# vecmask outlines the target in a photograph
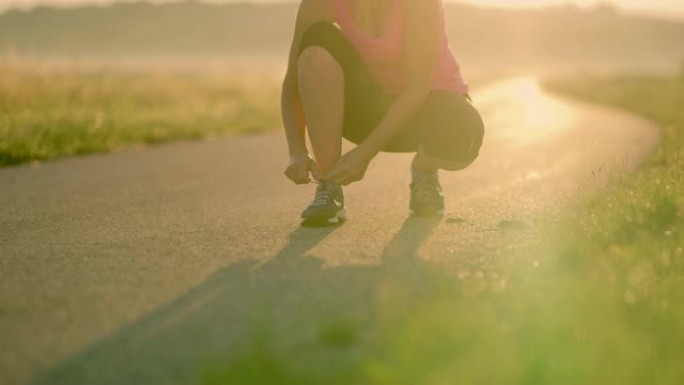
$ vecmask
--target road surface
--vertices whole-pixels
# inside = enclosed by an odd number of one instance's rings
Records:
[[[312,196],[313,186],[294,187],[282,175],[287,157],[282,133],[232,139],[162,145],[147,149],[104,155],[95,155],[0,170],[0,384],[158,384],[191,383],[202,366],[202,358],[230,353],[257,323],[267,320],[282,331],[284,345],[306,341],[310,324],[340,314],[363,313],[381,275],[401,256],[448,265],[462,279],[489,274],[496,262],[487,245],[493,245],[511,229],[523,228],[562,209],[571,199],[603,184],[607,175],[631,170],[647,157],[660,138],[656,126],[635,117],[554,97],[541,91],[535,78],[523,77],[497,82],[473,94],[488,129],[479,161],[463,172],[441,174],[448,207],[444,221],[407,220],[410,154],[381,154],[372,164],[364,181],[346,188],[348,223],[336,229],[299,229],[299,215]]]

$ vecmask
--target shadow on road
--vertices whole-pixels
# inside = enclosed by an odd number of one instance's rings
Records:
[[[421,274],[421,262],[417,257],[420,247],[440,221],[436,219],[414,219],[409,217],[384,249],[380,265],[351,265],[329,268],[322,266],[326,256],[307,255],[309,251],[333,232],[336,228],[299,228],[291,234],[289,243],[266,263],[258,264],[252,261],[240,262],[222,269],[185,295],[134,323],[97,342],[35,379],[34,384],[159,384],[200,383],[207,368],[225,365],[249,351],[257,341],[266,341],[274,352],[281,352],[290,360],[321,360],[322,366],[335,360],[339,366],[353,355],[353,349],[346,349],[358,343],[372,327],[377,315],[377,302],[388,282],[399,280],[409,293],[419,291],[427,278]]]

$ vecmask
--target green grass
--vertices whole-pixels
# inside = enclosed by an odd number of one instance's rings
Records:
[[[310,319],[300,327],[318,330],[316,339],[283,349],[284,335],[272,320],[267,322],[240,354],[222,361],[212,361],[201,375],[205,385],[240,384],[440,385],[445,384],[684,384],[684,158],[684,79],[651,78],[564,80],[549,85],[554,90],[586,100],[618,107],[649,117],[666,128],[660,151],[635,174],[615,179],[608,187],[577,202],[566,214],[530,231],[532,243],[513,236],[480,253],[496,255],[498,276],[488,275],[458,280],[443,266],[432,266],[415,261],[403,266],[382,266],[383,272],[373,285],[374,296],[360,321],[353,314],[338,317],[335,322]]]
[[[148,69],[139,71],[101,70],[21,70],[11,65],[0,66],[0,166],[47,160],[58,157],[98,152],[105,152],[142,145],[177,140],[259,132],[276,128],[279,124],[277,81],[271,80],[256,83],[234,76],[209,73],[157,72]]]
[[[642,78],[563,80],[548,85],[554,90],[592,102],[611,105],[648,117],[665,127],[661,148],[638,173],[617,179],[600,192],[575,204],[563,217],[539,227],[512,231],[527,234],[532,243],[511,235],[475,256],[496,260],[495,275],[489,273],[458,280],[446,265],[434,266],[417,261],[403,261],[378,267],[362,282],[350,280],[333,268],[295,276],[289,285],[306,287],[289,293],[280,288],[275,298],[286,298],[300,306],[281,313],[254,305],[255,333],[233,356],[205,358],[197,382],[209,385],[239,384],[416,385],[468,384],[684,384],[684,134],[684,79]],[[108,151],[150,143],[266,130],[278,126],[276,82],[251,83],[235,77],[173,73],[102,71],[52,72],[24,71],[0,69],[0,165],[8,165],[83,153]],[[285,279],[276,267],[266,272],[243,272],[268,282]],[[419,226],[398,237],[400,245],[419,236]],[[273,313],[298,326],[285,331]],[[343,309],[327,314],[319,309],[323,299],[328,309]],[[370,291],[356,297],[346,294],[362,289]],[[370,297],[367,304],[357,304],[357,299]]]

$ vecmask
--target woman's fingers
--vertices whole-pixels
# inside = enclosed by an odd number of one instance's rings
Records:
[[[356,170],[343,167],[338,167],[323,177],[323,181],[336,183],[345,186],[362,179],[362,175],[360,175]]]
[[[311,182],[308,171],[300,168],[295,165],[291,165],[286,169],[285,174],[290,180],[297,184],[307,184]]]
[[[299,184],[306,184],[310,182],[309,172],[308,170],[298,169],[297,178]]]
[[[309,173],[307,170],[300,168],[296,167],[298,168],[294,168],[293,172],[294,176],[293,181],[297,184],[306,184],[310,182]]]
[[[312,159],[309,165],[309,171],[311,172],[311,176],[314,180],[319,181],[321,180],[321,173],[317,165]]]

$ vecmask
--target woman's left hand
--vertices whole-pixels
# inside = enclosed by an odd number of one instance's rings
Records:
[[[362,180],[372,157],[373,156],[369,154],[360,147],[355,148],[341,157],[336,166],[322,177],[322,181],[336,183],[342,185],[347,185]]]

